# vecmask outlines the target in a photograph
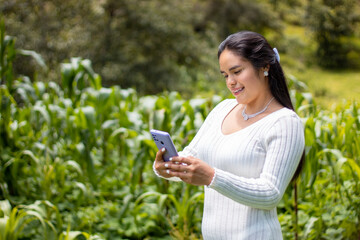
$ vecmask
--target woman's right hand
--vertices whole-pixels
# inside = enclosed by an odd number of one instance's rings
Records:
[[[169,174],[169,170],[167,168],[169,165],[169,163],[165,162],[163,159],[163,154],[167,151],[165,150],[167,149],[163,148],[159,150],[156,155],[154,169],[155,167],[156,172],[161,176],[165,178],[167,178],[172,177]]]

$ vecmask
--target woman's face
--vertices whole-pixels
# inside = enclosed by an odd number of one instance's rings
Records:
[[[219,58],[220,71],[223,75],[226,81],[226,84],[228,88],[234,96],[239,104],[251,104],[262,103],[263,100],[270,92],[267,81],[263,72],[267,69],[256,70],[250,62],[239,56],[234,54],[231,50],[225,49],[221,54]]]

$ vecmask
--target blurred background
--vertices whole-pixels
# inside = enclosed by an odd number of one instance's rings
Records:
[[[230,96],[218,68],[217,47],[229,34],[245,29],[261,33],[279,50],[295,110],[304,123],[306,161],[299,179],[291,183],[277,208],[284,239],[297,239],[352,240],[360,238],[360,0],[156,0],[0,0],[0,240],[66,240],[177,239],[184,240],[201,239],[201,221],[204,196],[202,187],[165,181],[154,174],[152,166],[157,150],[148,129],[161,129],[170,133],[178,150],[188,145],[211,110],[223,99]]]
[[[153,94],[168,90],[176,90],[189,97],[199,94],[228,94],[219,73],[216,54],[218,44],[229,34],[242,30],[256,31],[267,37],[271,45],[278,48],[281,56],[281,62],[287,74],[292,75],[308,84],[310,90],[321,103],[330,104],[344,98],[360,98],[360,5],[358,0],[317,0],[313,1],[301,0],[198,0],[171,1],[159,0],[26,0],[1,0],[0,12],[5,20],[7,34],[16,37],[16,46],[22,49],[32,49],[43,57],[48,67],[46,71],[39,71],[38,67],[30,57],[19,56],[14,67],[17,74],[23,74],[39,81],[59,81],[60,63],[67,61],[72,57],[79,57],[91,60],[94,70],[102,76],[104,86],[119,85],[124,88],[133,87],[139,94]]]

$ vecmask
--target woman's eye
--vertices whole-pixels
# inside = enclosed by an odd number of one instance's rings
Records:
[[[242,68],[241,70],[238,70],[233,73],[238,74],[242,72]]]

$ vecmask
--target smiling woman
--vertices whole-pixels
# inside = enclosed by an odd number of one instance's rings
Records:
[[[271,98],[271,94],[268,87],[266,83],[266,78],[264,74],[261,75],[261,72],[268,71],[268,66],[263,67],[258,70],[254,68],[250,62],[244,59],[239,57],[234,53],[231,50],[225,49],[219,58],[220,71],[225,77],[227,86],[230,91],[235,97],[238,102],[242,104],[246,104],[249,111],[253,110],[255,113],[261,106],[266,100]]]
[[[163,151],[158,151],[154,165],[154,169],[158,176],[172,180],[181,180],[189,184],[205,186],[204,211],[202,225],[203,239],[282,239],[281,227],[278,220],[276,208],[291,180],[297,176],[304,149],[304,129],[300,119],[293,110],[292,105],[282,69],[280,65],[278,53],[272,49],[263,36],[254,32],[244,31],[229,36],[225,41],[220,44],[218,54],[220,70],[226,80],[226,85],[235,98],[225,100],[216,106],[208,116],[196,136],[188,146],[169,162],[164,163],[162,159]]]
[[[255,117],[261,114],[265,115],[271,113],[271,111],[265,112],[274,98],[271,93],[267,81],[267,76],[263,73],[269,71],[269,65],[256,70],[251,63],[243,58],[241,58],[230,50],[225,49],[219,57],[220,71],[225,77],[227,86],[230,91],[235,97],[239,105],[232,111],[229,114],[224,120],[223,129],[224,132],[229,133],[239,130],[247,126],[256,121]],[[272,110],[279,110],[283,106],[277,103],[272,105]],[[237,121],[236,119],[240,110],[244,121]],[[231,129],[226,129],[227,126]]]

